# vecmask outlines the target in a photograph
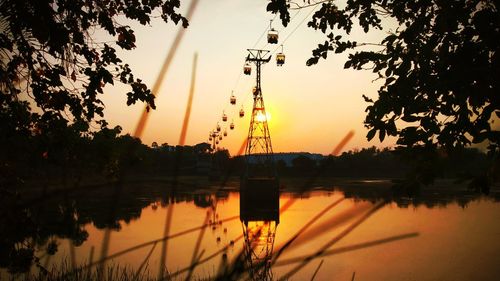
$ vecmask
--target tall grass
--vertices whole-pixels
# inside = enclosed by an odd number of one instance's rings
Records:
[[[182,277],[173,277],[167,272],[162,280],[152,276],[147,268],[138,274],[132,267],[125,266],[121,266],[118,264],[111,264],[104,267],[100,267],[88,268],[82,267],[74,269],[72,267],[68,262],[62,262],[59,264],[54,266],[49,270],[42,269],[37,273],[26,273],[26,274],[10,276],[10,281],[16,281],[20,280],[25,281],[161,281],[173,281],[182,280]],[[198,280],[200,281],[213,279],[209,276],[205,277],[193,276],[191,280]]]

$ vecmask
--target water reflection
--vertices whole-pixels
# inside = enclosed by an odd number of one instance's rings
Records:
[[[251,221],[243,222],[244,243],[244,251],[246,266],[251,279],[254,280],[273,280],[273,277],[271,269],[271,263],[278,222],[274,221]]]
[[[484,244],[495,239],[484,238],[484,242],[474,242],[478,234],[468,231],[475,228],[486,237],[495,231],[490,223],[499,217],[491,212],[499,208],[483,203],[471,203],[480,197],[469,192],[441,190],[421,194],[413,198],[398,196],[389,189],[363,188],[354,183],[343,187],[319,188],[303,193],[283,191],[280,201],[272,200],[274,205],[263,212],[259,210],[262,199],[269,199],[271,196],[260,196],[256,204],[246,204],[243,193],[239,196],[233,188],[181,188],[173,195],[161,186],[140,184],[124,186],[122,194],[118,199],[104,190],[75,193],[51,201],[39,202],[34,208],[41,235],[35,241],[38,245],[37,256],[43,257],[42,263],[53,264],[70,257],[73,250],[78,266],[96,262],[89,253],[98,252],[104,228],[114,228],[108,258],[138,268],[146,256],[150,255],[148,268],[155,270],[158,265],[159,247],[154,245],[166,239],[172,240],[167,267],[174,270],[172,275],[185,275],[192,270],[193,276],[223,276],[241,260],[244,267],[253,270],[243,272],[255,280],[269,280],[284,276],[305,260],[312,260],[294,278],[310,278],[317,267],[320,259],[325,259],[325,265],[331,264],[330,257],[342,253],[350,252],[349,257],[356,257],[356,261],[350,261],[356,270],[370,272],[383,279],[382,275],[360,256],[352,252],[384,244],[383,253],[395,256],[404,249],[410,252],[419,252],[425,245],[424,241],[430,245],[440,245],[436,240],[448,239],[463,246],[462,252],[472,249],[480,258],[485,252],[500,248],[496,243],[487,251]],[[336,237],[346,237],[341,234],[364,215],[377,206],[378,202],[383,202],[380,210],[352,234],[335,243],[333,249],[329,243]],[[166,208],[169,204],[177,204],[170,237],[161,237]],[[51,241],[56,241],[59,248],[55,256],[49,262],[45,250],[49,250]],[[428,252],[424,254],[445,259],[456,252],[447,247],[442,253]],[[405,267],[393,269],[396,275],[385,280],[398,280],[401,274],[415,269]],[[413,243],[399,243],[401,247],[389,246],[394,242],[416,237],[418,231],[423,234]],[[295,205],[280,214],[277,207],[286,205],[291,198],[296,198]],[[200,242],[199,251],[194,250],[199,233],[203,228],[208,230]],[[457,205],[462,207],[473,206],[473,211],[465,213],[457,213]],[[324,274],[340,268],[323,266],[318,274]],[[107,220],[110,204],[113,200],[115,205],[112,220]],[[418,215],[405,211],[404,206],[419,209]],[[468,241],[459,240],[466,236],[475,237]],[[348,277],[353,271],[340,274]],[[488,280],[488,274],[483,274],[483,280]],[[498,201],[498,197],[486,197],[490,199]],[[418,262],[415,268],[424,268]],[[65,239],[71,240],[72,249]],[[372,253],[371,258],[380,256]]]
[[[240,218],[242,225],[244,240],[244,254],[245,264],[244,271],[248,272],[252,280],[273,280],[271,268],[271,264],[276,233],[279,222],[279,186],[274,182],[260,181],[253,179],[246,182],[240,189]]]

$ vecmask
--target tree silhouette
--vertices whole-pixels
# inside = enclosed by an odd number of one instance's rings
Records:
[[[315,169],[316,165],[315,161],[310,158],[302,155],[297,157],[292,160],[292,165],[295,173],[300,174],[311,174],[311,172]]]
[[[180,22],[186,28],[188,24],[187,19],[176,12],[180,5],[180,0],[159,0],[129,1],[111,0],[107,1],[59,0],[40,1],[18,0],[2,0],[0,4],[0,51],[1,55],[0,70],[0,135],[16,133],[44,133],[55,127],[65,126],[69,123],[78,124],[81,131],[87,131],[91,121],[95,121],[102,126],[106,125],[103,115],[104,105],[100,98],[104,87],[117,81],[129,85],[131,89],[127,94],[127,105],[140,101],[145,102],[149,108],[155,108],[153,94],[142,81],[134,76],[128,64],[117,57],[115,46],[128,50],[135,48],[136,41],[134,31],[129,26],[119,23],[126,19],[138,22],[143,25],[149,24],[152,16],[160,16],[165,22],[172,21],[176,24]],[[101,43],[91,36],[96,31],[102,31],[111,41]]]
[[[318,63],[320,58],[326,59],[329,52],[350,54],[344,67],[358,70],[369,69],[386,82],[378,91],[378,99],[373,100],[364,95],[365,101],[369,103],[364,124],[369,130],[367,137],[370,141],[378,131],[381,142],[388,135],[398,137],[397,143],[405,147],[442,145],[448,147],[463,146],[488,140],[490,151],[499,151],[500,132],[492,128],[493,119],[500,117],[499,83],[500,63],[500,18],[498,1],[484,0],[456,0],[452,1],[432,0],[405,1],[389,0],[364,1],[360,0],[348,0],[343,9],[331,1],[304,1],[303,5],[283,0],[271,0],[266,9],[273,13],[279,13],[284,26],[290,22],[289,9],[320,5],[307,26],[325,33],[327,40],[312,51],[312,57],[306,62],[309,66]],[[384,30],[389,34],[380,42],[356,42],[348,39],[356,23],[366,32],[376,29]]]

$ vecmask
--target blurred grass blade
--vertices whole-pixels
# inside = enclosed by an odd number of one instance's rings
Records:
[[[345,229],[339,234],[323,246],[317,251],[313,254],[309,256],[305,259],[297,266],[285,274],[283,276],[280,280],[286,280],[290,278],[301,269],[314,259],[320,256],[330,247],[342,239],[355,229],[358,226],[365,221],[370,217],[377,211],[384,206],[386,202],[384,201],[376,205],[365,214],[358,219]]]
[[[282,246],[277,247],[278,250],[273,259],[273,264],[281,255],[297,238],[315,222],[319,219],[330,210],[334,207],[341,203],[346,198],[342,198],[334,202],[321,211],[314,217],[310,220],[291,238]]]
[[[152,92],[153,95],[158,96],[160,87],[179,46],[186,30],[184,27],[180,27],[173,42],[167,55],[153,87]],[[139,138],[141,137],[148,120],[148,111],[146,107],[143,111],[136,127],[134,134],[135,137]],[[199,1],[200,0],[192,0],[188,9],[186,16],[187,20],[191,20],[195,9]]]
[[[334,149],[331,154],[333,156],[337,156],[342,150],[347,143],[351,140],[354,135],[354,131],[352,130],[348,132],[348,133],[340,142]]]
[[[186,136],[190,117],[193,99],[195,86],[196,75],[196,71],[198,54],[196,52],[194,55],[193,62],[193,66],[190,89],[187,103],[181,133],[179,139],[179,145],[184,145],[185,143]]]
[[[137,270],[134,276],[134,279],[132,280],[138,280],[140,273],[141,275],[142,270],[145,266],[149,260],[157,244],[158,243],[154,243],[153,246]]]
[[[307,242],[335,228],[344,224],[369,209],[371,205],[367,203],[363,204],[353,205],[350,209],[342,211],[341,213],[336,214],[322,223],[307,230],[300,236],[297,238],[293,244],[293,248]]]
[[[311,278],[311,281],[315,281],[314,280],[316,276],[324,261],[323,258],[314,272]]]
[[[202,257],[198,257],[198,252],[201,245],[202,239],[203,239],[206,228],[202,228],[196,242],[193,252],[190,269],[186,278],[186,280],[190,280],[191,277],[194,270],[196,266],[196,262]],[[209,214],[207,211],[203,224],[207,226],[209,219]]]
[[[206,262],[214,258],[228,250],[230,246],[232,245],[228,244],[221,249],[206,257],[202,259],[195,263],[196,267],[197,266]],[[169,275],[170,278],[174,278],[190,269],[190,266],[181,269]],[[243,234],[241,235],[240,235],[231,241],[235,243],[243,238]]]
[[[325,251],[320,255],[322,257],[331,256],[352,251],[359,250],[371,247],[393,242],[411,238],[419,237],[419,232],[413,232],[411,233],[403,234],[386,238],[361,243],[342,247]],[[274,266],[284,266],[296,263],[299,263],[311,257],[310,255],[301,256],[282,260],[276,262]]]
[[[348,133],[341,141],[333,150],[331,154],[333,156],[335,156],[339,154],[347,143],[351,140],[354,135],[354,131],[352,130],[348,132]],[[312,176],[307,180],[299,191],[299,193],[307,191],[308,189],[324,171],[325,167],[323,167],[319,170]],[[280,209],[280,214],[286,211],[295,203],[296,199],[297,198],[290,198]]]

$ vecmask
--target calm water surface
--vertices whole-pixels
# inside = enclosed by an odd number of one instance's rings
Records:
[[[372,202],[349,198],[340,201],[344,196],[342,192],[326,191],[316,191],[305,194],[283,193],[280,198],[280,206],[284,206],[290,199],[294,202],[287,210],[282,211],[275,231],[274,252],[279,249],[304,226],[308,226],[279,258],[271,271],[274,278],[278,279],[294,268],[308,256],[313,254],[326,245],[331,244],[324,254],[313,259],[292,276],[289,280],[309,280],[322,262],[315,280],[351,280],[354,271],[356,280],[499,280],[500,274],[500,204],[488,198],[480,198],[467,203],[451,202],[424,202],[420,205],[387,203],[377,210],[372,210],[379,201]],[[220,197],[212,193],[194,191],[195,201],[180,200],[170,205],[155,199],[136,198],[143,203],[139,212],[130,208],[135,215],[125,220],[119,220],[114,230],[108,231],[110,241],[108,255],[113,255],[122,251],[163,237],[168,208],[173,212],[169,234],[177,234],[187,230],[199,227],[208,219],[209,225],[203,235],[199,250],[203,263],[196,267],[194,275],[200,277],[215,276],[224,257],[230,263],[244,248],[243,236],[245,229],[239,219],[239,192],[226,192]],[[58,239],[59,249],[54,257],[42,259],[41,263],[52,265],[70,257],[73,250],[78,264],[87,264],[90,258],[95,262],[102,253],[102,245],[106,231],[99,223],[91,222],[83,226],[89,235],[82,245],[73,248],[69,239]],[[166,262],[170,273],[187,268],[191,263],[200,229],[169,239]],[[151,251],[146,269],[153,277],[157,275],[160,261],[161,243],[151,243],[114,258],[107,262],[138,268]],[[370,211],[374,213],[356,226],[356,222]],[[314,217],[320,218],[310,224]],[[339,203],[331,208],[334,201]]]

